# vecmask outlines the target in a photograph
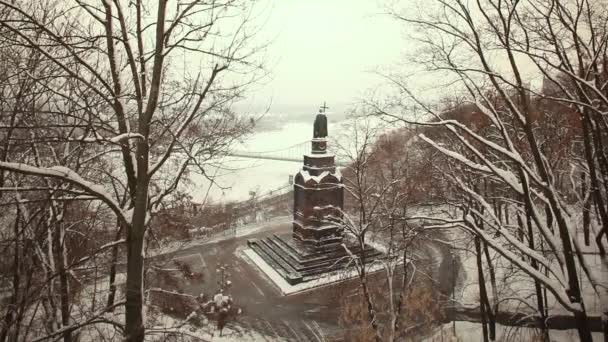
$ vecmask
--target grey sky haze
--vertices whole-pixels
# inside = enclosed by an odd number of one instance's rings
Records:
[[[342,112],[364,91],[380,80],[372,72],[375,68],[395,62],[399,57],[402,50],[403,42],[399,24],[380,14],[382,7],[374,0],[274,0],[261,35],[262,39],[275,38],[268,49],[269,65],[271,69],[271,79],[252,94],[248,102],[254,107],[263,106],[272,101],[271,113],[296,114],[313,110],[325,100],[331,108],[332,112]]]

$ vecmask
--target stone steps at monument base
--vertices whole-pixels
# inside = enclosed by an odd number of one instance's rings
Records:
[[[351,259],[346,252],[338,252],[326,257],[321,261],[305,264],[300,263],[296,260],[286,256],[281,249],[271,242],[270,239],[263,239],[250,242],[250,246],[257,253],[290,284],[296,284],[303,281],[318,278],[319,275],[342,269],[347,266]],[[370,262],[378,258],[382,254],[374,249],[370,248],[365,251],[366,260]]]
[[[336,244],[328,245],[322,248],[313,248],[297,247],[295,241],[289,237],[288,241],[284,236],[274,234],[268,238],[270,238],[277,242],[293,256],[300,263],[306,264],[310,262],[321,261],[330,257],[347,254],[341,244]],[[360,246],[356,244],[349,244],[348,248],[355,256],[361,252]],[[367,245],[365,252],[376,251],[371,246]]]
[[[282,254],[281,251],[277,251],[270,242],[266,239],[261,239],[255,242],[269,255],[278,263],[283,267],[283,269],[289,273],[297,273],[298,269],[294,267],[294,263]]]
[[[293,285],[298,283],[302,281],[302,279],[298,272],[292,269],[290,266],[283,262],[277,260],[277,259],[281,260],[272,250],[258,243],[260,241],[253,241],[248,243],[251,249],[257,253],[260,257],[282,277],[289,283]]]
[[[267,241],[283,251],[285,257],[289,263],[301,265],[304,269],[307,266],[312,266],[325,264],[328,262],[347,255],[346,251],[340,246],[335,246],[335,249],[327,249],[322,255],[311,258],[306,254],[302,254],[294,248],[286,241],[279,236],[274,235],[267,238]],[[350,248],[352,253],[356,255],[360,254],[361,250],[358,246],[353,246]],[[373,250],[369,249],[364,252],[368,253]],[[296,270],[300,270],[298,267]]]
[[[335,263],[337,259],[344,258],[349,256],[342,246],[335,246],[334,249],[328,249],[323,255],[309,259],[304,255],[299,254],[288,242],[283,240],[280,236],[274,235],[267,239],[286,254],[281,254],[291,265],[296,271],[304,271],[308,269],[324,267],[328,267],[328,270],[331,270],[331,265]],[[350,246],[349,249],[353,255],[363,255],[367,258],[374,258],[380,255],[381,253],[369,246],[366,246],[365,250],[361,250],[360,246],[356,245],[354,246]]]
[[[333,270],[326,267],[312,267],[312,268],[299,271],[294,268],[298,268],[297,264],[293,265],[288,265],[282,257],[276,252],[264,241],[258,241],[253,242],[250,246],[267,263],[285,279],[289,283],[293,285],[302,282],[304,277],[311,279],[318,275],[332,271]],[[335,264],[335,271],[346,264],[346,261]]]
[[[305,246],[300,242],[295,239],[291,236],[274,234],[269,238],[274,238],[286,248],[288,249],[300,259],[313,261],[318,258],[322,258],[333,251],[340,246],[340,243],[334,243],[325,245],[322,247],[315,247]]]
[[[251,245],[255,251],[289,283],[293,285],[303,281],[304,277],[312,279],[321,274],[341,269],[351,260],[345,257],[328,259],[324,262],[307,265],[301,265],[284,257],[281,251],[277,251],[266,239],[251,242]]]
[[[298,262],[303,262],[302,254],[292,246],[286,242],[280,237],[275,234],[268,238],[295,261]],[[311,261],[318,260],[323,260],[323,254],[318,256],[312,256],[307,259]]]
[[[333,271],[338,270],[342,268],[353,259],[349,256],[345,254],[338,257],[328,258],[322,262],[318,262],[310,264],[302,264],[294,263],[290,264],[296,271],[300,273],[303,277],[316,275]],[[381,254],[376,252],[372,253],[371,252],[365,255],[368,260],[372,260]]]
[[[321,258],[313,263],[303,263],[299,260],[285,254],[280,253],[278,250],[275,254],[277,254],[286,262],[297,272],[304,276],[308,276],[331,271],[338,269],[344,264],[345,264],[347,260],[343,262],[339,262],[339,259],[345,257],[346,255],[338,257],[333,257],[329,256]],[[269,244],[266,239],[265,243],[271,248]],[[274,246],[278,246],[275,243]],[[279,246],[274,248],[280,248]],[[268,239],[272,242],[272,240]]]
[[[329,262],[327,264],[301,271],[298,273],[306,280],[311,280],[317,278],[322,274],[340,270],[345,268],[352,260],[349,258],[342,258],[338,260],[327,261]],[[373,260],[371,257],[367,260]]]

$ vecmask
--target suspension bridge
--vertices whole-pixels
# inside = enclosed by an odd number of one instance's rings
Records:
[[[309,140],[303,142],[283,148],[266,151],[242,151],[238,150],[232,151],[227,154],[229,156],[243,158],[255,159],[270,160],[302,163],[304,154],[311,154],[311,144]],[[335,148],[332,148],[333,144],[329,140],[328,145],[329,145],[328,152],[336,155]],[[336,158],[336,166],[345,166],[348,164],[344,161],[340,160]]]

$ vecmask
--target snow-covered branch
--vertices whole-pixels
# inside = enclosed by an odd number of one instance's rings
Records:
[[[0,161],[0,170],[16,172],[22,174],[59,179],[65,181],[78,187],[107,204],[122,222],[129,227],[130,223],[130,218],[123,211],[121,207],[101,185],[95,184],[84,179],[74,171],[64,166],[55,166],[46,168],[42,167],[37,167],[22,163],[4,162]]]

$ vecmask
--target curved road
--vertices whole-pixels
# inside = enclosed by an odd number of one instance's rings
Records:
[[[254,330],[263,335],[266,340],[271,341],[281,340],[306,342],[311,341],[322,341],[328,336],[339,335],[340,327],[337,320],[340,300],[345,295],[355,295],[358,287],[358,281],[354,279],[341,284],[340,290],[336,290],[332,285],[289,296],[282,296],[279,290],[242,252],[247,247],[246,243],[248,239],[259,238],[275,233],[291,231],[291,223],[288,218],[282,217],[264,223],[261,229],[253,229],[246,227],[237,230],[236,237],[216,242],[209,242],[157,257],[164,259],[183,258],[189,256],[201,256],[189,259],[203,264],[201,268],[205,269],[203,277],[204,281],[187,287],[185,291],[194,295],[204,292],[208,294],[214,292],[217,288],[216,267],[222,263],[227,263],[232,284],[230,292],[236,304],[243,308],[243,314],[229,327],[239,335],[238,339],[244,341],[255,339],[250,332]],[[454,270],[452,257],[447,247],[439,243],[427,242],[423,248],[418,248],[418,260],[430,266],[424,268],[431,278],[438,279],[438,289],[443,296],[449,296],[453,287],[454,272],[448,270]],[[256,335],[255,340],[259,342],[260,336]]]

